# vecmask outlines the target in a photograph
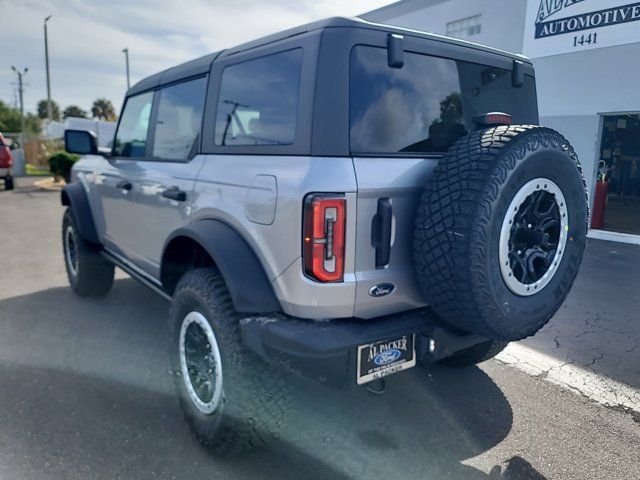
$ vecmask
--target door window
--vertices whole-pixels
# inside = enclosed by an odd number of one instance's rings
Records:
[[[295,49],[226,67],[223,71],[217,109],[215,136],[215,145],[288,145],[293,143],[295,138],[302,60],[302,49]]]
[[[140,158],[146,156],[147,136],[149,127],[149,123],[153,100],[153,92],[148,92],[133,96],[128,98],[124,107],[116,135],[112,155],[121,157]]]
[[[205,77],[196,79],[165,87],[159,91],[158,110],[155,131],[152,156],[157,159],[178,160],[185,160],[192,157],[197,150],[201,128],[207,81]]]

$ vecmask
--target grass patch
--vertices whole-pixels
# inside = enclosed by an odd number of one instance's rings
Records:
[[[31,165],[32,164],[26,164],[25,167],[27,176],[47,176],[51,175],[50,169],[47,167]]]

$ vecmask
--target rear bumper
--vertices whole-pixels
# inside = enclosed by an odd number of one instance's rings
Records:
[[[0,168],[0,178],[3,178],[11,176],[12,170],[12,168]]]
[[[458,335],[445,326],[430,309],[426,308],[399,315],[393,315],[370,320],[348,319],[325,321],[304,320],[283,316],[272,316],[245,318],[240,325],[245,345],[267,361],[281,366],[293,373],[330,386],[339,388],[356,383],[357,346],[415,333],[417,365],[432,363],[473,345],[487,341],[485,338],[473,335]]]

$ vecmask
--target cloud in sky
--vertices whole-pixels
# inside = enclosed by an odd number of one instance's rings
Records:
[[[17,94],[16,77],[10,66],[28,67],[29,71],[25,78],[25,110],[35,111],[38,100],[46,98],[43,23],[45,16],[54,15],[48,24],[52,98],[63,108],[73,103],[88,111],[97,97],[108,97],[119,109],[126,87],[123,47],[129,47],[132,84],[148,75],[199,56],[290,27],[329,16],[353,16],[387,4],[392,0],[153,0],[0,0],[2,23],[0,27],[0,99],[12,105]]]

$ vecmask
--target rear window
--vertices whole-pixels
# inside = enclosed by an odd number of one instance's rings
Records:
[[[215,133],[215,145],[288,145],[293,143],[295,138],[302,60],[302,49],[295,49],[288,51],[270,55],[227,67],[223,70],[217,109]]]
[[[350,81],[350,144],[352,152],[386,154],[409,153],[443,153],[457,140],[473,128],[473,117],[479,114],[498,111],[510,114],[513,118],[514,123],[525,124],[537,123],[537,104],[534,78],[525,75],[524,87],[514,88],[511,84],[511,71],[467,62],[405,52],[403,68],[390,68],[387,63],[387,49],[357,45],[351,52]]]

